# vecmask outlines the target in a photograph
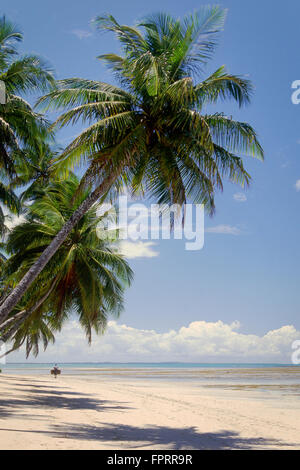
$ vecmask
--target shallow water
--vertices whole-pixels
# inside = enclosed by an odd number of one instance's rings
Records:
[[[292,396],[300,399],[300,367],[286,364],[205,364],[161,363],[157,364],[151,363],[66,363],[59,365],[64,376],[84,376],[85,379],[118,381],[122,380],[167,382],[180,384],[186,382],[197,387],[202,387],[208,392],[213,391],[221,393],[232,391],[243,395],[247,392],[262,394],[266,397],[279,396]],[[25,363],[27,364],[7,364],[2,366],[3,374],[14,375],[48,375],[54,364]]]

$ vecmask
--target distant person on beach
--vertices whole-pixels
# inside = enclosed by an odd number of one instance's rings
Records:
[[[55,365],[51,371],[51,375],[54,375],[55,378],[58,377],[56,376],[61,374],[61,370],[59,369],[57,364],[55,364]]]

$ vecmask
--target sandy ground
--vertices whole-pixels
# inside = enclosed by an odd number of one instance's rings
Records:
[[[300,400],[292,397],[264,399],[251,393],[214,393],[188,383],[170,382],[115,380],[66,376],[61,376],[57,379],[45,376],[16,376],[0,374],[0,449],[176,449],[300,449]]]

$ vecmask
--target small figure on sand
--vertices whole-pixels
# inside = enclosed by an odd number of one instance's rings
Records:
[[[51,375],[54,375],[55,380],[58,374],[59,375],[61,374],[61,370],[59,369],[57,364],[55,364],[55,365],[51,371]]]

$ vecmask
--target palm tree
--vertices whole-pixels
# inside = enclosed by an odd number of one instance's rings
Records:
[[[9,185],[5,184],[5,183],[0,181],[0,201],[11,213],[16,214],[20,211],[20,203],[19,199]],[[4,213],[4,208],[0,206],[0,237],[3,237],[7,231],[7,228],[5,223],[6,221],[7,214]]]
[[[263,151],[250,124],[235,121],[219,112],[212,114],[205,114],[206,105],[215,103],[220,99],[234,99],[239,105],[248,104],[252,89],[249,81],[230,74],[222,66],[208,78],[203,78],[203,67],[214,50],[216,34],[222,29],[225,16],[224,10],[217,7],[206,7],[180,21],[164,14],[150,16],[136,27],[120,25],[112,16],[99,17],[94,21],[99,29],[113,31],[121,43],[123,55],[108,54],[99,57],[109,63],[120,83],[119,87],[100,82],[75,78],[60,81],[57,88],[39,101],[46,107],[62,108],[66,111],[56,121],[56,128],[81,121],[90,124],[66,149],[58,160],[58,170],[64,173],[80,163],[88,166],[82,185],[94,183],[95,189],[75,212],[0,308],[0,318],[5,318],[30,286],[83,215],[100,198],[104,198],[110,191],[113,195],[125,184],[132,192],[145,191],[159,202],[168,202],[182,204],[186,201],[203,203],[210,214],[214,212],[214,191],[222,188],[222,180],[227,177],[231,181],[245,185],[249,184],[250,178],[244,167],[240,154],[263,158]]]
[[[15,152],[14,157],[15,163],[16,175],[11,180],[10,187],[15,188],[24,188],[19,197],[22,204],[32,200],[45,191],[50,181],[55,178],[54,171],[54,159],[58,156],[59,152],[55,149],[46,141],[41,141],[29,148],[25,148],[23,152]]]
[[[5,96],[5,103],[0,105],[0,201],[12,212],[16,213],[20,207],[19,203],[9,184],[9,179],[15,174],[14,155],[19,152],[24,159],[24,147],[29,148],[46,137],[48,124],[42,116],[34,111],[23,96],[29,93],[48,90],[54,83],[53,75],[45,62],[35,55],[19,56],[17,52],[17,44],[22,41],[23,35],[14,25],[3,16],[0,20],[0,82],[4,84]],[[4,231],[4,214],[0,208],[0,231]]]
[[[25,143],[28,145],[36,142],[37,137],[41,137],[47,130],[46,122],[41,115],[33,111],[31,107],[21,95],[48,90],[50,86],[54,86],[54,80],[50,68],[42,59],[35,55],[18,56],[16,45],[24,38],[22,34],[15,25],[10,22],[3,16],[0,20],[0,80],[5,86],[6,98],[5,103],[0,105],[0,165],[10,171],[13,169],[13,162],[10,155],[11,151],[17,149]]]
[[[1,251],[0,252],[0,294],[2,295],[4,291],[5,287],[4,282],[4,265],[5,267],[6,258]],[[3,248],[3,244],[1,242],[0,245],[0,250]]]
[[[54,332],[60,330],[70,315],[75,313],[89,340],[93,329],[98,333],[102,333],[106,326],[108,314],[118,316],[122,310],[124,288],[130,284],[132,272],[125,260],[105,241],[98,238],[96,229],[100,219],[96,214],[98,205],[94,205],[80,220],[48,264],[46,268],[29,290],[12,316],[0,325],[0,333],[3,341],[14,341],[11,351],[17,349],[26,341],[27,356],[32,350],[37,355],[39,341],[43,341],[45,347],[54,337]],[[72,174],[69,179],[63,182],[51,182],[43,196],[36,198],[33,204],[29,207],[25,222],[15,227],[9,234],[6,245],[6,251],[11,255],[5,266],[5,284],[13,286],[24,274],[50,243],[72,213],[87,196],[88,191],[78,192],[78,179]]]

